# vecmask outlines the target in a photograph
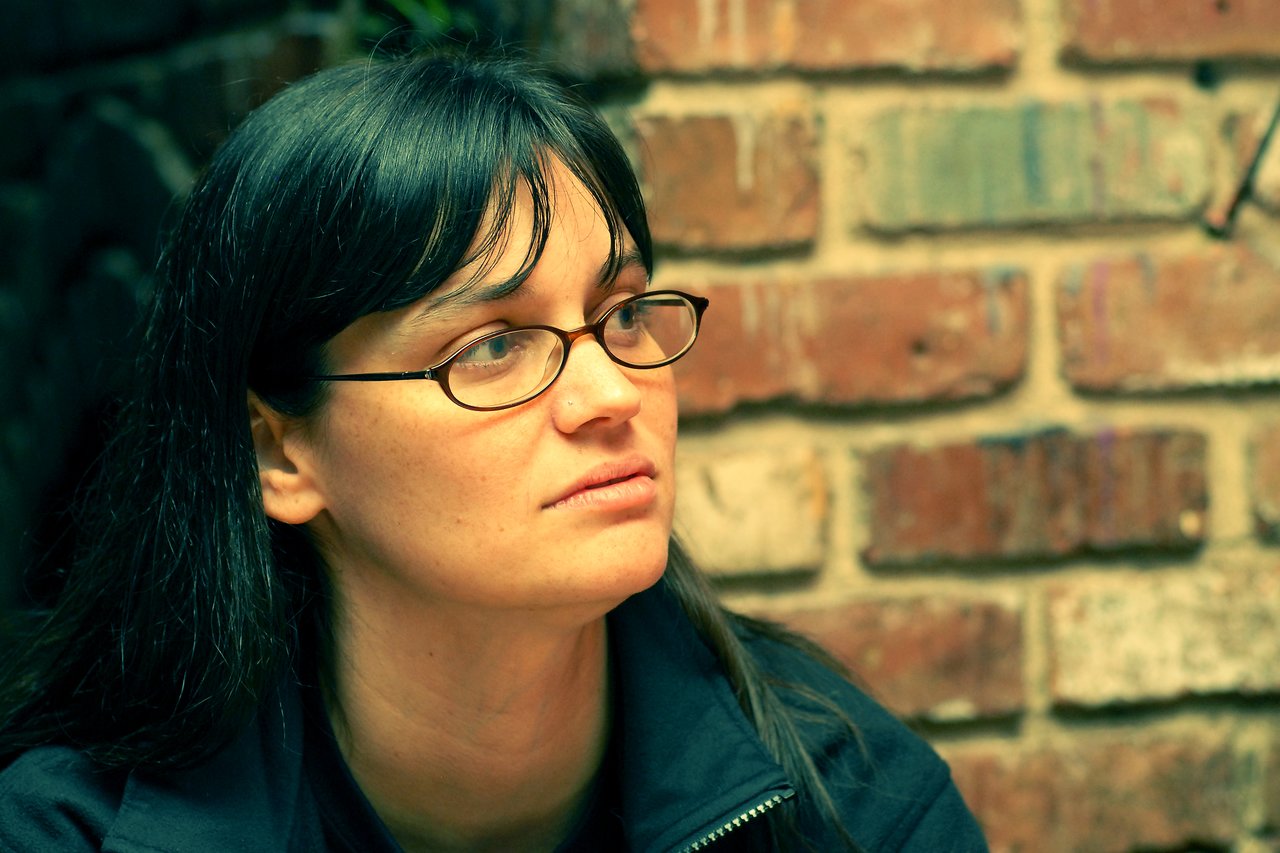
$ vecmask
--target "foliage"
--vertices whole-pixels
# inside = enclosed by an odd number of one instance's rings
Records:
[[[447,42],[473,42],[480,36],[482,28],[474,11],[456,0],[369,0],[361,20],[359,33],[362,40],[379,49],[394,52],[417,50]]]

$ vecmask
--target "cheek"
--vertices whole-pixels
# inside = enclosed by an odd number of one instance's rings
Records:
[[[655,382],[646,394],[645,407],[649,412],[649,416],[655,433],[671,442],[671,449],[674,453],[674,443],[678,428],[678,408],[676,388],[674,376],[670,368],[664,368],[653,372],[660,375],[655,377]]]
[[[391,408],[384,405],[375,412],[363,407],[335,407],[328,417],[319,458],[323,486],[335,521],[385,528],[427,522],[476,525],[486,519],[486,514],[469,511],[501,496],[512,497],[517,486],[506,472],[526,470],[514,456],[525,443],[492,441],[493,430],[478,429],[478,418],[460,422],[453,412],[432,411],[432,406],[406,406]]]

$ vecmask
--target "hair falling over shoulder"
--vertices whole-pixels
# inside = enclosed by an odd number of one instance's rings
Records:
[[[303,532],[268,520],[264,513],[245,401],[251,390],[283,414],[306,415],[323,401],[323,386],[306,378],[324,373],[325,342],[362,315],[411,305],[501,240],[518,183],[533,192],[535,233],[526,269],[535,265],[552,216],[545,171],[550,157],[566,165],[594,195],[609,225],[615,259],[628,236],[651,271],[654,257],[640,188],[626,154],[604,121],[568,87],[516,60],[435,55],[358,63],[324,71],[289,87],[249,116],[220,149],[185,201],[158,266],[153,299],[141,333],[131,398],[123,402],[100,473],[78,504],[78,555],[58,596],[4,666],[0,682],[0,762],[44,743],[73,745],[104,766],[178,768],[207,758],[239,733],[292,667],[303,645],[324,634],[325,586],[315,552]],[[751,722],[810,804],[838,824],[837,812],[782,700],[743,646],[740,631],[783,633],[724,612],[707,582],[673,541],[666,581],[723,665]]]
[[[166,240],[140,339],[130,398],[124,401],[96,481],[79,502],[78,556],[60,594],[0,681],[0,755],[51,741],[74,745],[105,765],[182,765],[201,760],[236,735],[290,666],[324,582],[304,533],[270,521],[264,515],[246,403],[251,390],[279,412],[300,417],[318,407],[325,389],[307,378],[324,372],[324,343],[360,316],[412,304],[502,239],[519,183],[533,192],[535,234],[526,268],[532,269],[549,226],[551,201],[544,170],[553,156],[579,176],[602,207],[617,256],[628,233],[649,268],[653,259],[641,194],[625,154],[604,122],[569,89],[517,61],[438,55],[363,62],[329,69],[288,87],[253,113],[232,133],[196,182]]]

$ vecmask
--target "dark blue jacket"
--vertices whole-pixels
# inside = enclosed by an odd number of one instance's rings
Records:
[[[328,846],[303,752],[310,746],[299,688],[290,685],[260,711],[255,724],[240,739],[197,768],[175,772],[101,771],[68,747],[43,747],[24,754],[0,775],[0,851],[104,850],[125,853],[237,851],[322,851]],[[769,848],[765,811],[796,808],[793,785],[765,749],[741,710],[720,667],[662,584],[625,602],[609,619],[621,723],[615,744],[618,770],[617,797],[628,848],[636,852],[706,849],[718,853]],[[861,738],[852,738],[838,727],[801,717],[801,732],[843,813],[845,825],[864,851],[970,852],[988,849],[977,826],[952,783],[945,763],[924,743],[860,691],[795,649],[758,637],[747,644],[769,672],[836,700],[857,725]],[[842,849],[832,831],[803,807],[796,817],[817,852]],[[382,849],[386,833],[359,845],[362,850]],[[799,709],[812,708],[802,696],[785,694]]]

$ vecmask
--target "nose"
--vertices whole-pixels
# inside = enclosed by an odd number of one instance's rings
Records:
[[[551,389],[553,422],[558,430],[566,434],[575,432],[590,424],[613,425],[624,423],[640,412],[642,397],[640,390],[622,366],[612,361],[592,335],[584,335],[573,342],[563,371]]]

